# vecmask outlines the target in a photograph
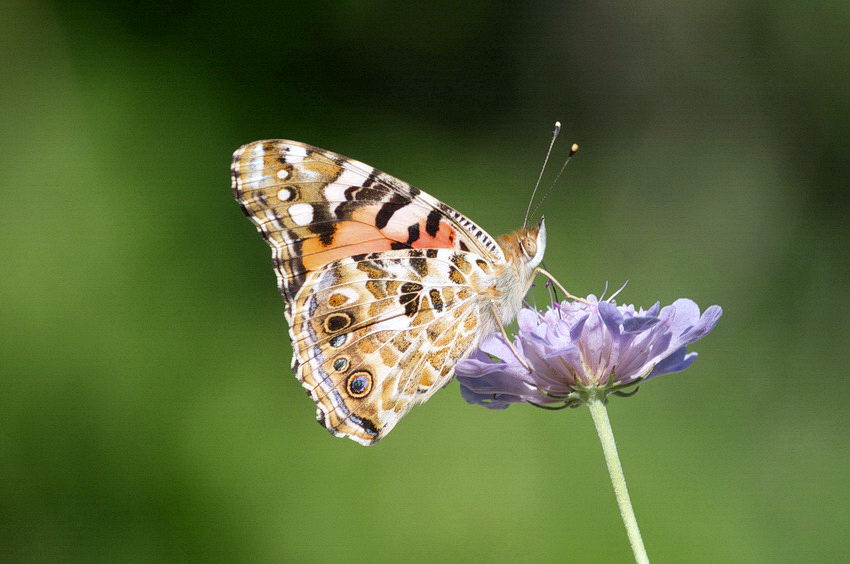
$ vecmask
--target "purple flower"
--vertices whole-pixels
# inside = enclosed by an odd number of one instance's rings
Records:
[[[600,301],[591,294],[586,303],[577,301],[555,303],[542,313],[532,308],[522,308],[517,317],[519,332],[512,343],[522,362],[499,332],[486,337],[472,355],[457,365],[456,372],[463,396],[467,401],[493,409],[503,409],[514,403],[527,403],[552,409],[580,406],[592,396],[625,395],[628,388],[659,375],[682,371],[693,363],[698,353],[687,353],[686,348],[706,335],[714,328],[722,313],[720,306],[712,305],[701,315],[697,304],[688,299],[680,299],[662,309],[658,302],[647,311],[630,305],[617,306],[613,301]]]

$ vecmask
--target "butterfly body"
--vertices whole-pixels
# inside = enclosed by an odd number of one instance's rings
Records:
[[[451,381],[454,365],[472,351],[481,338],[513,320],[545,249],[545,229],[542,223],[495,239],[466,217],[421,190],[357,161],[295,141],[271,140],[246,144],[233,154],[232,175],[234,195],[271,248],[293,347],[293,371],[317,406],[317,419],[335,436],[347,436],[364,445],[374,444],[389,432],[405,413]]]

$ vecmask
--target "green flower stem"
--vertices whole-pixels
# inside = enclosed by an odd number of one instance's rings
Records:
[[[602,400],[596,397],[591,397],[587,403],[600,439],[619,508],[636,562],[640,564],[649,563],[649,561],[630,500],[622,467],[619,458],[614,437],[605,405]]]

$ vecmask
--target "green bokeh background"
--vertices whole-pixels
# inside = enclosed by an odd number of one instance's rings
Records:
[[[649,554],[657,562],[827,562],[845,560],[850,550],[848,404],[848,193],[850,173],[850,4],[843,2],[620,3],[560,2],[399,3],[374,1],[237,3],[12,0],[0,4],[0,120],[2,155],[0,318],[0,559],[6,561],[376,561],[629,561],[630,553],[588,411],[549,412],[519,406],[497,413],[464,404],[454,383],[407,417],[386,440],[371,449],[331,437],[315,424],[313,406],[289,372],[290,346],[266,246],[230,196],[229,163],[232,150],[253,139],[285,137],[335,150],[397,175],[462,210],[495,235],[518,227],[556,118],[564,124],[558,162],[574,140],[583,147],[543,207],[549,232],[547,265],[574,293],[587,294],[631,280],[620,300],[646,306],[684,296],[726,311],[716,331],[693,348],[702,356],[687,373],[659,378],[630,400],[613,399],[609,410]]]

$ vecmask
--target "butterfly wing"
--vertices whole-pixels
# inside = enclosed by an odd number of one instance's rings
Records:
[[[301,293],[296,300],[291,328],[297,375],[317,406],[317,417],[335,436],[348,436],[364,445],[373,444],[388,433],[405,413],[449,382],[455,365],[478,340],[480,333],[479,311],[467,278],[473,267],[465,253],[442,249],[420,250],[411,249],[368,254],[337,260],[309,279],[310,291]]]
[[[493,262],[504,260],[501,249],[489,235],[463,215],[420,190],[360,162],[298,142],[275,140],[250,143],[234,153],[232,171],[234,195],[272,249],[279,288],[286,302],[286,315],[293,344],[293,370],[317,405],[318,419],[336,436],[348,436],[365,445],[381,439],[411,407],[424,401],[451,379],[453,365],[471,349],[480,335],[480,314],[470,282],[473,271],[487,272]]]
[[[501,249],[486,232],[460,213],[413,186],[355,160],[299,142],[284,140],[266,140],[248,144],[235,151],[231,168],[234,196],[272,249],[279,288],[287,303],[288,314],[293,299],[303,285],[306,275],[337,259],[364,253],[411,248],[455,248],[500,260],[504,258]]]

